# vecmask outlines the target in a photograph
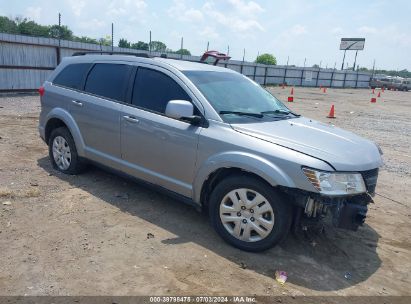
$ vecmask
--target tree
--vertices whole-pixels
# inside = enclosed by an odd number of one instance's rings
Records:
[[[22,21],[18,23],[18,25],[19,33],[25,35],[36,36],[49,37],[49,27],[40,25],[33,21],[28,21],[27,19],[23,19]]]
[[[131,48],[134,49],[140,50],[144,50],[148,51],[149,50],[149,46],[148,43],[146,43],[142,41],[139,41],[136,43],[131,44]]]
[[[124,48],[130,48],[130,42],[127,41],[127,39],[121,38],[119,41],[118,46]]]
[[[112,45],[111,36],[109,35],[105,36],[107,37],[101,38],[97,41],[102,45],[106,46],[110,46]]]
[[[269,65],[276,65],[277,63],[275,56],[274,56],[270,54],[266,53],[258,56],[255,61],[257,63]]]
[[[53,25],[49,27],[48,33],[49,37],[58,39],[60,36],[60,39],[68,40],[72,40],[73,38],[73,34],[71,30],[66,26]]]
[[[150,43],[150,47],[151,51],[160,52],[165,51],[167,47],[166,44],[160,41],[153,41]]]
[[[87,43],[98,44],[98,41],[95,39],[84,36],[81,37],[73,36],[73,41]]]
[[[185,55],[191,55],[191,54],[189,50],[182,48],[184,49],[180,49],[175,52],[176,54]]]
[[[8,33],[13,34],[18,34],[19,32],[18,27],[15,21],[3,16],[0,16],[0,32]]]
[[[316,68],[320,68],[318,64],[315,64],[311,67]]]

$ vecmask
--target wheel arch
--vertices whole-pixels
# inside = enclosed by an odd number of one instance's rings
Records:
[[[77,124],[69,112],[61,108],[54,108],[47,116],[45,127],[45,140],[48,145],[49,138],[53,129],[60,127],[66,127],[70,132],[74,140],[76,147],[78,155],[84,157],[84,142]]]
[[[204,163],[199,170],[193,185],[193,198],[195,202],[203,206],[207,205],[208,197],[216,182],[229,175],[236,174],[246,174],[257,178],[272,186],[278,186],[295,187],[294,181],[276,165],[261,157],[247,153],[237,152],[227,152],[212,157],[205,162]]]

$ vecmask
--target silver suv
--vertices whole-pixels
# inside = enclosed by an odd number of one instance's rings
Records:
[[[42,108],[39,123],[40,136],[48,144],[50,160],[55,169],[68,174],[78,174],[90,162],[118,171],[164,190],[201,209],[208,210],[213,227],[225,241],[241,249],[251,251],[265,250],[284,240],[291,227],[297,227],[322,220],[327,214],[335,226],[355,230],[364,222],[368,205],[375,190],[382,152],[376,144],[339,128],[303,117],[289,110],[285,105],[256,83],[235,71],[205,64],[162,58],[146,58],[142,56],[120,55],[78,54],[63,60],[39,90]]]

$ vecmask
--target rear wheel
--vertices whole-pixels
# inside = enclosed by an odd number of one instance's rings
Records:
[[[227,178],[216,186],[210,197],[209,210],[211,221],[213,226],[217,232],[225,241],[238,248],[243,250],[256,252],[268,249],[284,240],[290,228],[292,216],[291,206],[284,199],[274,188],[262,181],[254,177],[248,176],[233,176]]]
[[[84,163],[80,159],[77,153],[77,150],[72,136],[69,131],[66,127],[60,127],[52,130],[49,140],[49,156],[52,164],[55,169],[64,173],[69,174],[77,174],[81,172],[84,168]]]

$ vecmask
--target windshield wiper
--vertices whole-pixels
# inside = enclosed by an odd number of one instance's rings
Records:
[[[262,118],[264,117],[263,113],[254,113],[250,112],[232,111],[220,111],[219,114],[233,114],[241,116],[249,116],[253,117]]]
[[[280,110],[276,109],[278,110],[266,111],[261,112],[261,114],[282,114],[286,115],[291,114],[298,117],[300,116],[302,116],[291,111]]]

